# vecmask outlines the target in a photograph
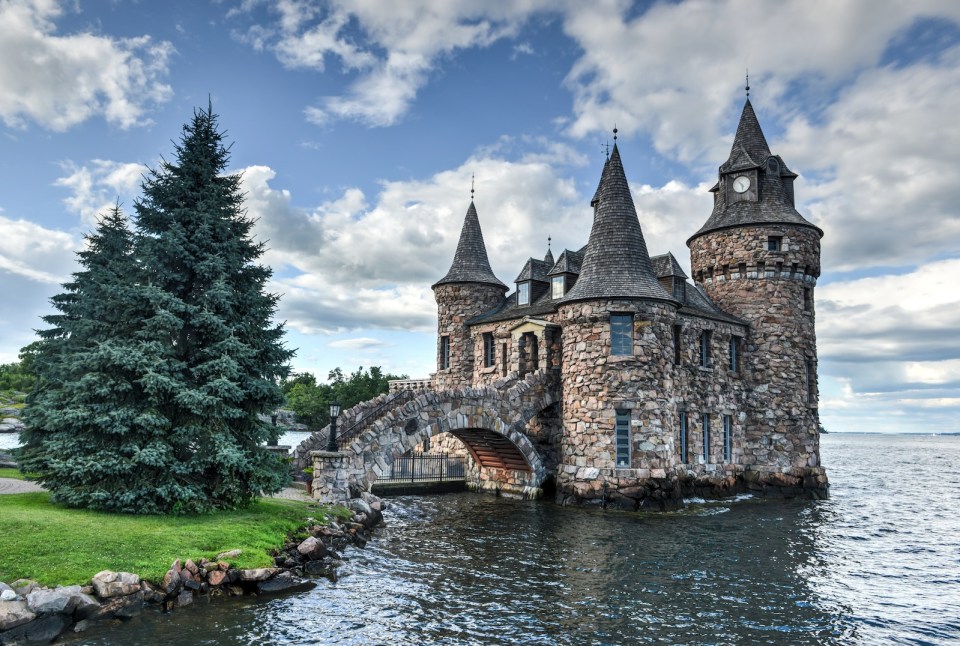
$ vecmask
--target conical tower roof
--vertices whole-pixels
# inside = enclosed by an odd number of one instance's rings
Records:
[[[822,231],[803,217],[794,207],[792,193],[788,193],[785,181],[791,182],[797,175],[788,169],[780,157],[774,156],[771,152],[749,99],[746,99],[729,157],[719,168],[720,182],[711,190],[719,192],[711,215],[701,229],[687,240],[688,245],[696,238],[711,231],[755,224],[789,224],[812,228],[822,236]],[[758,184],[756,200],[733,200],[727,192],[728,178],[739,174],[754,174]]]
[[[446,275],[431,287],[435,288],[437,285],[453,283],[478,283],[494,285],[506,291],[508,287],[494,275],[489,262],[477,213],[472,200],[467,211],[452,265]]]
[[[561,302],[612,298],[633,299],[649,299],[676,302],[661,286],[655,275],[623,168],[618,148],[615,144],[602,176],[595,200],[599,200],[578,280]]]
[[[744,105],[730,154],[727,160],[720,168],[721,173],[750,168],[758,168],[772,155],[749,98]]]

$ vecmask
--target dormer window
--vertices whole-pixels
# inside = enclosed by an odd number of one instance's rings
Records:
[[[530,283],[528,282],[518,283],[518,305],[530,305]]]
[[[558,299],[564,296],[565,290],[565,276],[554,276],[551,280],[551,299]]]

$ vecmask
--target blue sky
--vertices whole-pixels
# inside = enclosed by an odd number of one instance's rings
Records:
[[[243,173],[249,213],[258,218],[257,236],[265,241],[290,345],[299,349],[293,367],[324,377],[331,368],[379,365],[392,372],[426,377],[434,365],[435,305],[429,286],[448,270],[475,174],[476,203],[494,270],[509,285],[529,255],[543,256],[549,234],[555,251],[583,246],[589,234],[590,202],[614,123],[650,253],[672,252],[689,267],[685,241],[710,215],[709,188],[728,152],[744,98],[744,70],[750,68],[753,103],[772,148],[801,176],[796,189],[801,212],[824,230],[823,274],[817,289],[822,418],[829,430],[960,432],[960,106],[960,5],[941,2],[769,2],[745,0],[665,3],[447,0],[322,2],[236,0],[96,1],[0,0],[0,361],[13,361],[75,265],[74,254],[106,205],[119,198],[131,213],[141,174],[171,152],[181,126],[209,97],[233,143],[231,170]]]

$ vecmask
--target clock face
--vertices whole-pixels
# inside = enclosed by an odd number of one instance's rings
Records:
[[[733,182],[733,189],[738,193],[742,193],[748,190],[750,186],[751,182],[749,177],[744,176],[740,176],[735,178]]]

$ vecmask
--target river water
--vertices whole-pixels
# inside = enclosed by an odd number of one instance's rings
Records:
[[[960,640],[960,437],[829,434],[822,438],[822,455],[832,483],[830,500],[794,502],[760,500],[744,496],[723,502],[694,502],[680,513],[636,514],[560,507],[545,501],[520,501],[473,494],[391,499],[386,525],[365,550],[352,550],[337,582],[320,579],[316,590],[277,598],[204,601],[166,616],[153,613],[108,630],[84,633],[75,644],[418,644],[422,643],[629,644],[945,644]]]

